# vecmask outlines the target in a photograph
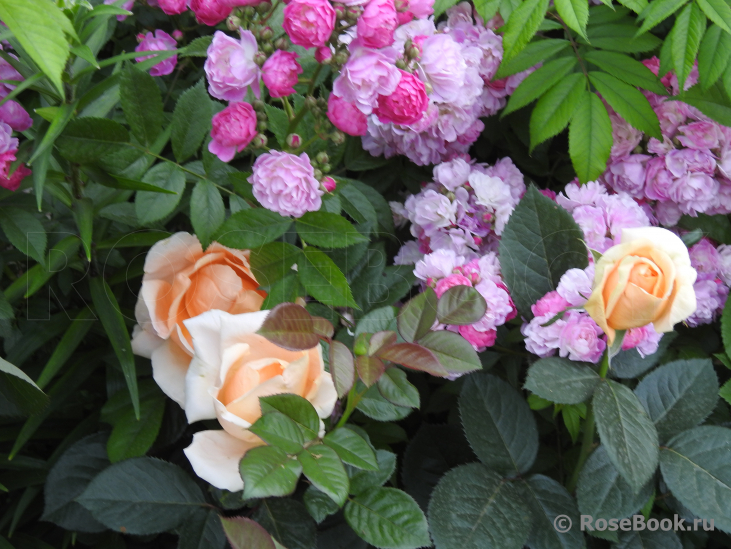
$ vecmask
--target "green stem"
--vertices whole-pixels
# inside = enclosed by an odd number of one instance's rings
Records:
[[[314,73],[311,79],[310,86],[309,84],[307,95],[312,95],[314,90],[315,85],[323,66],[322,64],[319,64]]]
[[[281,100],[284,107],[284,109],[290,121],[291,122],[295,117],[293,110],[287,98],[282,96]]]
[[[356,384],[354,384],[350,391],[348,395],[347,401],[346,408],[343,414],[337,424],[336,428],[342,427],[347,421],[361,399],[365,391],[361,393],[356,393]]]
[[[595,420],[593,410],[593,406],[589,403],[585,421],[582,442],[579,457],[571,477],[566,486],[567,490],[572,493],[575,491],[579,475],[593,448],[595,431]],[[599,372],[599,376],[605,380],[610,364],[609,349],[607,348],[603,357]]]

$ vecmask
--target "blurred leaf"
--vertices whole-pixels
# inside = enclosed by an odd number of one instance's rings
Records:
[[[275,549],[275,545],[271,537],[263,527],[249,518],[239,516],[227,518],[222,516],[220,519],[227,538],[233,549]]]
[[[378,470],[378,465],[374,451],[367,441],[354,431],[346,427],[340,427],[335,429],[326,435],[323,440],[323,444],[333,449],[338,455],[343,462],[358,468],[373,471]]]
[[[92,163],[104,156],[119,149],[121,145],[129,141],[129,135],[126,129],[120,124],[109,119],[85,117],[74,119],[69,122],[58,140],[56,140],[56,145],[61,155],[72,162],[80,164]]]
[[[244,210],[230,216],[218,231],[214,239],[222,245],[238,249],[255,249],[275,240],[287,232],[292,223],[291,219],[283,217],[276,213],[262,208],[254,208],[249,210]]]
[[[580,524],[580,517],[575,500],[562,485],[553,479],[542,475],[533,475],[524,482],[524,499],[531,511],[533,525],[526,546],[544,549],[583,549],[587,546],[581,530],[575,528],[566,532],[560,531],[556,526],[558,518],[568,516],[573,524]]]
[[[151,448],[157,437],[161,427],[167,398],[159,392],[151,398],[140,399],[139,420],[135,416],[135,410],[130,410],[116,421],[107,444],[107,451],[111,462],[115,463],[127,459],[142,456]]]
[[[356,368],[360,378],[367,387],[370,387],[374,385],[385,371],[385,365],[380,359],[374,356],[362,355],[356,357],[355,362]]]
[[[572,73],[561,80],[539,99],[531,114],[530,123],[530,150],[534,151],[535,147],[547,139],[561,132],[568,124],[577,108],[583,94],[586,90],[586,79],[582,73]]]
[[[211,100],[205,88],[205,80],[201,79],[197,84],[184,92],[177,101],[173,115],[172,122],[171,143],[176,160],[181,163],[194,156],[210,129],[213,112]]]
[[[71,322],[61,340],[56,346],[52,354],[37,379],[37,384],[41,389],[45,387],[61,369],[77,349],[97,318],[89,307],[84,307],[79,313]]]
[[[687,0],[655,0],[648,3],[647,7],[642,12],[640,17],[644,19],[642,25],[637,34],[637,36],[650,30],[670,16],[683,6]]]
[[[490,21],[495,15],[497,12],[501,2],[501,0],[475,0],[474,4],[475,10],[480,17],[486,22]],[[439,16],[435,14],[435,18]]]
[[[86,255],[87,261],[91,261],[92,238],[94,215],[94,202],[89,198],[82,198],[74,201],[74,215],[81,239]]]
[[[638,14],[642,12],[648,5],[648,0],[619,0],[619,3],[625,6],[633,11]]]
[[[619,22],[594,27],[590,25],[588,29],[589,40],[588,42],[579,37],[578,42],[582,44],[586,44],[601,49],[627,53],[640,53],[650,51],[655,49],[662,44],[661,40],[650,33],[646,33],[636,37],[637,29],[636,25]]]
[[[710,20],[721,28],[727,33],[731,34],[731,8],[727,3],[722,0],[697,0],[698,5],[703,12],[708,18]]]
[[[544,18],[547,9],[549,4],[549,0],[526,0],[520,4],[520,6],[512,12],[504,28],[503,43],[503,59],[507,61],[516,56],[527,44],[535,34]]]
[[[280,394],[264,397],[260,397],[260,402],[262,413],[267,413],[275,411],[280,412],[295,422],[302,432],[306,441],[310,441],[318,438],[318,434],[320,427],[320,421],[315,408],[308,400],[300,396],[293,394]]]
[[[343,398],[349,391],[355,381],[355,369],[353,356],[349,349],[342,343],[336,340],[330,341],[330,354],[329,358],[330,366],[330,370],[338,397]]]
[[[307,243],[326,248],[344,248],[359,243],[369,241],[366,237],[359,233],[353,225],[340,215],[321,211],[316,212],[308,212],[295,222],[298,235]]]
[[[57,108],[50,121],[51,123],[42,138],[38,141],[30,158],[28,163],[32,164],[38,160],[34,168],[34,173],[39,167],[39,163],[43,162],[40,157],[45,154],[46,157],[50,156],[52,148],[56,140],[66,127],[73,116],[77,105],[76,101],[73,103],[66,103]],[[41,109],[36,109],[37,112]],[[45,162],[49,161],[46,158]]]
[[[380,359],[388,360],[414,370],[423,371],[439,377],[446,377],[448,373],[447,369],[440,363],[435,354],[424,346],[414,343],[400,343],[380,349],[377,354]]]
[[[197,511],[192,514],[180,529],[178,549],[223,549],[226,545],[226,537],[222,523],[223,520],[234,520],[232,519],[222,519],[219,515],[216,508],[204,511]]]
[[[116,298],[103,278],[99,277],[89,278],[89,288],[96,313],[99,317],[121,366],[132,401],[136,418],[140,418],[140,408],[136,374],[136,368],[129,335]]]
[[[156,165],[143,176],[142,182],[170,191],[176,194],[165,194],[157,192],[138,191],[135,200],[135,207],[139,223],[144,226],[163,219],[173,211],[180,201],[185,187],[185,174],[179,167],[171,163],[161,163]]]
[[[692,2],[685,7],[676,18],[672,31],[672,46],[671,50],[674,67],[677,75],[679,88],[683,91],[685,82],[693,67],[706,26],[706,19],[696,3]]]
[[[548,90],[552,88],[570,72],[577,65],[577,60],[575,56],[571,55],[549,61],[525,78],[511,95],[505,108],[501,116],[505,116],[529,104],[545,94]]]
[[[284,450],[288,454],[296,454],[302,450],[305,441],[302,432],[295,422],[280,412],[274,411],[263,414],[249,429],[253,433],[258,436],[265,442],[270,445]]]
[[[344,504],[348,496],[349,490],[349,480],[347,474],[340,458],[334,449],[323,444],[316,444],[306,448],[299,453],[297,458],[302,466],[303,473],[312,483],[316,487],[327,495],[340,506]]]
[[[596,180],[604,171],[610,154],[612,143],[612,128],[610,118],[602,101],[593,93],[584,91],[569,128],[569,150],[572,162],[581,183]]]
[[[440,322],[444,324],[459,325],[467,325],[472,324],[480,320],[485,314],[487,310],[487,305],[484,298],[475,288],[464,285],[460,285],[449,288],[439,299],[437,309],[437,316]]]
[[[521,72],[534,66],[548,58],[559,53],[570,46],[570,41],[561,39],[545,39],[532,42],[529,44],[516,56],[508,62],[502,62],[495,76],[497,78],[503,78]]]
[[[701,85],[703,89],[707,89],[711,86],[716,83],[729,64],[729,59],[731,56],[731,35],[716,25],[711,25],[705,34],[701,43],[698,55],[698,68]]]
[[[120,99],[122,108],[133,135],[143,144],[150,145],[155,141],[161,130],[163,123],[163,105],[160,91],[153,77],[137,68],[132,64],[127,64],[122,71],[120,79]]]
[[[302,504],[291,499],[270,499],[261,502],[260,506],[253,517],[258,523],[265,527],[275,540],[288,549],[316,549],[316,531],[315,524]]]
[[[268,294],[262,304],[262,310],[272,309],[280,304],[291,303],[304,294],[304,290],[295,272],[291,272],[270,286]]]
[[[588,364],[573,362],[566,358],[550,357],[537,360],[530,366],[524,387],[539,396],[552,402],[563,404],[578,404],[587,400],[592,394],[601,380],[599,376]]]
[[[583,37],[587,39],[586,32],[586,28],[589,17],[589,4],[588,0],[556,0],[555,5],[559,14],[568,27],[575,31]]]
[[[300,248],[289,243],[275,241],[264,245],[256,250],[252,250],[249,260],[252,269],[260,286],[268,286],[280,280],[290,273],[294,273],[291,266],[299,260],[301,253]]]
[[[338,512],[339,506],[328,496],[311,484],[305,492],[303,497],[303,501],[310,515],[314,518],[316,522],[320,523],[328,516]]]
[[[585,54],[585,59],[596,65],[611,75],[627,84],[645,89],[664,96],[667,92],[665,87],[660,81],[651,71],[640,62],[627,55],[620,53],[597,50],[591,50]]]
[[[441,330],[428,333],[427,335],[418,340],[419,344],[428,349],[434,354],[445,369],[451,374],[462,374],[478,370],[482,368],[480,360],[472,345],[459,334],[446,330]]]
[[[289,134],[289,119],[285,111],[270,104],[266,104],[265,108],[267,119],[268,130],[274,134],[280,147],[285,148],[287,147],[286,138]]]
[[[378,381],[378,388],[382,396],[397,406],[419,408],[420,402],[420,398],[418,389],[408,381],[405,371],[393,367],[387,369]]]
[[[47,238],[45,229],[38,219],[32,214],[20,208],[9,207],[5,207],[0,210],[0,226],[8,239],[16,248],[36,261],[41,264],[45,263],[45,255],[47,243]]]
[[[686,91],[683,97],[683,101],[698,109],[704,114],[723,125],[727,125],[731,124],[731,104],[726,93],[720,88],[720,83],[716,83],[705,90],[698,84]]]
[[[38,386],[21,370],[12,364],[1,358],[0,359],[0,394],[24,413],[28,415],[36,413],[48,405],[49,399]]]

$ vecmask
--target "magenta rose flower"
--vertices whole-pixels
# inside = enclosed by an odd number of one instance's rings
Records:
[[[208,26],[214,26],[220,23],[229,16],[232,10],[229,6],[224,5],[218,0],[190,0],[190,8],[194,13],[199,24],[204,24]]]
[[[254,57],[258,49],[256,39],[250,31],[241,31],[240,41],[235,39],[217,30],[207,52],[207,57],[204,67],[209,84],[209,93],[215,98],[228,101],[242,101],[246,93],[246,88],[251,85],[255,96],[259,95],[258,81],[260,74],[260,69],[254,61]]]
[[[297,156],[289,153],[273,150],[258,157],[253,166],[253,174],[248,178],[253,187],[253,194],[263,207],[285,216],[300,217],[309,211],[316,211],[320,209],[322,203],[321,198],[323,194],[320,184],[314,176],[314,170],[306,153]]]
[[[8,100],[0,108],[0,121],[4,122],[10,126],[14,131],[24,131],[28,129],[32,126],[32,120],[27,111],[17,102],[13,100]]]
[[[257,6],[266,0],[217,0],[222,5],[231,7],[252,6]]]
[[[32,175],[32,171],[24,164],[20,164],[9,177],[4,176],[0,177],[0,186],[11,191],[15,191],[19,188],[22,181],[25,177]]]
[[[395,91],[387,96],[383,95],[378,98],[378,105],[374,111],[380,121],[386,123],[392,123],[402,125],[409,125],[418,122],[423,116],[427,109],[429,102],[424,83],[411,73],[401,70],[401,79]]]
[[[212,140],[209,144],[209,151],[214,154],[223,162],[230,162],[237,152],[241,152],[253,139],[256,135],[257,116],[253,108],[249,103],[241,102],[231,103],[231,104],[213,117],[211,134]]]
[[[379,48],[390,46],[394,41],[394,32],[398,26],[398,19],[396,9],[393,0],[371,0],[366,6],[362,14],[357,23],[357,35],[364,45],[371,48]]]
[[[336,14],[334,9],[328,0],[292,0],[284,9],[284,18],[283,27],[293,44],[307,48],[323,46],[327,42],[335,27]]]
[[[159,6],[164,13],[168,15],[173,15],[183,13],[187,8],[187,0],[158,0]]]
[[[134,0],[127,0],[120,6],[124,9],[131,12],[134,4]],[[113,4],[118,0],[104,0],[104,5],[109,5]],[[117,18],[118,21],[123,21],[128,17],[125,15],[118,15]]]
[[[3,122],[0,122],[0,178],[7,178],[9,173],[10,166],[16,159],[15,153],[18,151],[18,139],[13,137],[12,136],[12,128],[7,124]]]
[[[349,135],[356,136],[362,136],[367,134],[367,118],[354,104],[338,97],[333,93],[329,95],[327,115],[329,119],[336,128]]]
[[[160,51],[175,50],[177,46],[177,42],[167,32],[157,29],[154,33],[150,32],[144,35],[137,35],[142,36],[142,40],[135,49],[136,52],[151,51]],[[162,76],[172,73],[177,63],[177,55],[162,60],[155,64],[150,70],[151,76]],[[141,62],[155,56],[145,56],[136,58],[136,62]]]
[[[294,87],[297,83],[299,74],[303,73],[303,70],[297,61],[298,55],[293,52],[289,52],[281,50],[277,50],[264,64],[262,68],[262,78],[269,91],[271,97],[276,98],[284,97],[295,93]]]

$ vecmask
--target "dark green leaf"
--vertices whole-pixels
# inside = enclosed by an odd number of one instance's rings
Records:
[[[382,396],[395,405],[408,407],[419,408],[420,400],[418,389],[411,384],[408,380],[405,372],[397,368],[388,368],[378,381],[378,388]]]
[[[304,437],[300,429],[295,422],[280,412],[269,412],[260,417],[250,428],[251,432],[258,436],[267,443],[283,450],[288,454],[295,454],[301,451],[304,443]]]
[[[659,344],[658,349],[654,354],[644,357],[642,357],[636,349],[631,349],[617,353],[612,359],[610,369],[610,374],[615,378],[625,379],[638,377],[655,366],[665,353],[669,346],[675,338],[677,334],[671,332],[664,335]]]
[[[654,50],[663,42],[658,38],[648,32],[636,37],[637,29],[635,25],[622,22],[607,24],[588,28],[589,44],[594,47],[606,50],[628,53],[639,53]],[[588,43],[581,38],[578,38],[579,43]]]
[[[325,305],[358,308],[346,279],[340,270],[328,256],[316,248],[309,246],[303,250],[303,259],[298,266],[300,280],[310,295]]]
[[[567,358],[550,357],[541,359],[531,365],[525,384],[525,388],[541,397],[553,402],[563,404],[577,404],[585,401],[590,397],[601,380],[599,376],[588,363],[578,363],[571,361]]]
[[[85,490],[76,500],[92,513],[93,517],[110,529],[136,535],[142,535],[163,532],[179,526],[186,520],[195,509],[206,504],[203,495],[193,480],[180,468],[170,463],[155,459],[143,457],[131,459],[112,465],[96,476]]]
[[[419,294],[407,302],[402,308],[398,316],[398,330],[401,336],[408,342],[412,342],[428,333],[433,325],[437,317],[437,298],[433,288],[427,287],[424,292]]]
[[[44,255],[46,251],[47,241],[46,231],[38,219],[32,214],[20,208],[9,207],[0,209],[0,227],[9,241],[19,250],[41,264],[45,263]]]
[[[646,529],[641,531],[619,532],[619,542],[612,546],[615,549],[683,549],[683,545],[675,532],[661,530],[651,531]]]
[[[216,231],[223,223],[225,219],[225,208],[222,197],[220,192],[212,182],[208,180],[200,180],[196,185],[193,190],[191,198],[191,206],[190,215],[192,224],[196,234],[205,248],[210,244],[213,235]]]
[[[525,501],[528,505],[533,519],[531,533],[526,543],[527,547],[545,549],[582,549],[587,546],[583,535],[579,528],[573,528],[566,532],[557,528],[567,523],[561,521],[560,517],[568,517],[573,525],[581,524],[578,508],[574,499],[563,486],[553,479],[542,475],[533,475],[522,484]]]
[[[296,487],[300,475],[303,468],[297,460],[288,456],[282,449],[271,446],[260,446],[247,451],[240,463],[240,472],[244,482],[244,498],[282,497],[291,494]]]
[[[330,365],[330,371],[339,398],[343,398],[348,393],[356,379],[354,359],[352,354],[348,347],[338,341],[334,340],[330,342],[330,353],[329,357]]]
[[[371,201],[364,193],[362,189],[372,189],[366,185],[353,180],[346,180],[349,182],[343,185],[336,191],[342,205],[343,210],[358,223],[374,222],[380,219]],[[390,206],[388,210],[390,216]],[[378,192],[373,191],[376,195]],[[342,181],[339,177],[339,181]]]
[[[576,66],[577,60],[574,55],[559,58],[548,62],[529,75],[517,88],[510,97],[506,107],[501,116],[504,116],[525,106],[542,96],[562,79]],[[536,44],[541,44],[544,42],[539,42]]]
[[[43,392],[32,380],[27,374],[12,364],[1,358],[0,359],[0,394],[14,406],[27,415],[35,414],[48,405],[48,398]]]
[[[143,182],[171,191],[176,194],[165,194],[157,192],[138,191],[135,200],[135,209],[139,223],[143,225],[148,225],[163,219],[173,211],[180,201],[185,187],[185,174],[179,167],[171,163],[161,163],[156,165],[143,176]]]
[[[418,343],[432,352],[437,358],[442,366],[450,373],[466,373],[481,369],[482,367],[480,360],[472,345],[461,336],[451,331],[442,330],[429,333],[418,341]]]
[[[337,513],[340,507],[328,496],[311,484],[305,492],[303,497],[303,501],[308,511],[316,522],[320,523],[330,515]]]
[[[721,88],[719,82],[704,91],[700,85],[696,85],[686,91],[683,97],[683,101],[698,109],[704,114],[723,125],[731,125],[731,104],[726,93]]]
[[[358,381],[356,385],[356,389],[359,393],[365,391],[356,408],[367,416],[378,421],[396,421],[402,419],[410,414],[413,409],[406,407],[396,406],[384,398],[376,386],[371,387],[369,390],[362,382]]]
[[[306,448],[298,454],[297,458],[302,466],[303,473],[312,483],[316,487],[327,495],[340,506],[344,504],[348,496],[349,490],[349,480],[342,462],[336,451],[330,447],[323,444],[316,444]]]
[[[238,249],[255,249],[275,240],[287,232],[292,223],[291,219],[283,217],[276,213],[262,208],[254,208],[238,212],[227,219],[214,239],[223,245]]]
[[[132,64],[128,64],[121,74],[119,84],[121,105],[133,135],[143,144],[150,145],[154,143],[161,130],[163,122],[163,106],[160,91],[152,76],[138,69]]]
[[[280,412],[295,422],[301,430],[306,441],[312,440],[318,437],[318,433],[320,428],[320,421],[315,408],[308,400],[298,395],[292,394],[281,394],[264,397],[259,397],[261,409],[264,414],[275,411]]]
[[[260,506],[253,518],[260,524],[282,545],[289,549],[316,549],[316,529],[315,524],[302,504],[290,499],[270,499],[261,502]]]
[[[196,511],[192,514],[180,529],[179,538],[178,549],[223,549],[226,543],[226,539],[219,515],[216,509]]]
[[[304,290],[295,272],[292,272],[269,287],[268,293],[262,305],[262,310],[272,309],[279,305],[287,303],[293,303],[296,299],[304,294]]]
[[[184,92],[177,101],[172,119],[171,143],[175,157],[178,162],[183,162],[195,154],[209,131],[211,126],[211,120],[213,112],[211,100],[205,88],[205,80],[201,79],[197,84]]]
[[[105,155],[119,149],[120,145],[129,141],[129,135],[126,129],[120,124],[108,119],[86,117],[74,119],[70,121],[61,135],[55,142],[61,155],[70,161],[81,164],[93,163]]]
[[[291,244],[275,241],[267,244],[256,250],[252,250],[249,260],[252,269],[260,286],[268,286],[280,280],[290,273],[293,273],[292,267],[298,260],[301,253],[299,248]]]
[[[88,198],[82,198],[74,202],[74,215],[84,249],[87,257],[87,261],[91,261],[91,254],[92,238],[94,214],[94,204],[92,200]]]
[[[135,416],[135,410],[131,409],[114,423],[114,427],[107,443],[107,451],[112,464],[129,458],[143,456],[150,448],[156,439],[162,424],[166,400],[163,394],[158,392],[158,394],[140,401],[139,420]]]
[[[707,89],[712,85],[716,83],[725,70],[729,63],[729,57],[731,57],[731,35],[716,25],[712,25],[705,34],[700,46],[698,57],[698,68],[700,81],[703,89]]]
[[[358,243],[367,242],[367,238],[357,231],[355,227],[343,217],[339,215],[322,211],[308,212],[295,222],[298,234],[307,243],[326,248],[344,248]]]
[[[569,151],[574,168],[579,178],[582,183],[594,180],[604,172],[610,153],[612,145],[612,128],[610,118],[602,101],[593,93],[585,91],[573,116],[569,129]]]
[[[366,470],[378,470],[378,464],[376,460],[376,456],[370,445],[359,435],[354,431],[345,427],[340,427],[327,434],[323,439],[323,443],[333,449],[343,462],[358,468]]]
[[[396,467],[396,455],[386,450],[376,450],[376,456],[377,466],[375,471],[358,469],[351,466],[347,467],[350,478],[350,490],[352,494],[358,495],[372,488],[381,486],[387,482],[394,474]]]
[[[466,325],[475,323],[483,317],[487,310],[487,304],[482,296],[475,288],[464,285],[459,285],[450,288],[439,298],[437,309],[437,316],[440,322],[444,324],[461,325]]]
[[[275,545],[269,533],[260,525],[251,519],[244,517],[230,517],[232,518],[221,517],[220,520],[227,538],[233,549],[275,549]]]

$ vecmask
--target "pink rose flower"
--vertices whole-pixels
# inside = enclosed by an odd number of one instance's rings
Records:
[[[418,19],[426,19],[434,13],[433,7],[434,3],[434,0],[408,0],[407,6],[408,4],[407,13],[411,14]]]
[[[14,131],[24,131],[30,128],[33,122],[27,111],[17,102],[13,100],[8,100],[0,108],[0,121],[4,122],[10,126]]]
[[[322,46],[316,49],[315,54],[315,58],[318,63],[324,63],[332,58],[333,53],[330,47],[326,45],[327,46]]]
[[[351,43],[351,56],[342,68],[338,77],[333,84],[333,93],[344,100],[355,104],[362,113],[367,115],[371,113],[378,100],[378,95],[390,95],[397,89],[402,73],[394,66],[395,58],[390,57],[383,52],[363,47],[354,47]]]
[[[128,0],[123,2],[121,6],[124,10],[131,11],[134,4],[134,0]],[[109,5],[113,4],[118,0],[104,0],[104,5]],[[118,21],[123,21],[129,16],[123,15],[119,15],[116,17]]]
[[[657,351],[660,340],[663,334],[656,332],[653,324],[649,324],[643,327],[628,329],[622,342],[622,350],[636,349],[643,358],[653,354]]]
[[[418,122],[425,115],[429,102],[424,83],[415,76],[405,71],[401,71],[401,79],[395,91],[387,96],[383,95],[378,98],[378,105],[374,112],[381,122],[408,125]]]
[[[648,199],[665,201],[669,199],[670,189],[674,179],[673,175],[666,169],[665,157],[653,157],[647,163],[645,179],[645,194]]]
[[[470,280],[461,274],[455,273],[445,278],[439,280],[436,286],[435,290],[437,297],[441,297],[447,290],[455,286],[463,285],[472,287],[472,284]]]
[[[214,26],[220,23],[228,17],[232,10],[229,6],[224,5],[217,0],[190,0],[190,8],[195,14],[198,23],[210,26]]]
[[[328,100],[328,109],[327,114],[328,118],[336,128],[349,135],[356,136],[362,136],[367,134],[367,118],[354,104],[344,100],[331,93]]]
[[[299,156],[274,150],[258,157],[253,166],[253,174],[249,177],[249,181],[253,186],[253,193],[257,200],[266,208],[285,216],[301,217],[306,212],[319,210],[322,204],[321,197],[323,193],[319,183],[314,176],[314,169],[310,163],[308,155],[304,152]]]
[[[213,117],[211,136],[213,140],[208,144],[209,151],[214,154],[223,162],[230,162],[237,152],[241,152],[252,140],[256,135],[257,116],[250,103],[238,102],[231,104]]]
[[[150,32],[144,35],[142,40],[135,49],[136,52],[153,51],[162,51],[175,50],[177,47],[177,42],[167,32],[157,29],[154,33]],[[156,63],[150,70],[150,75],[155,76],[160,76],[167,75],[172,73],[177,63],[177,55],[162,60]],[[155,56],[143,56],[135,59],[138,63],[151,58]]]
[[[296,60],[298,57],[297,53],[280,50],[276,50],[272,56],[267,59],[262,68],[262,78],[269,91],[271,97],[276,98],[284,97],[295,93],[294,87],[298,81],[298,75],[302,73],[303,69]]]
[[[533,305],[530,307],[535,317],[541,317],[548,316],[549,318],[555,315],[571,306],[569,302],[565,299],[556,291],[553,291],[546,294]]]
[[[685,135],[677,136],[680,143],[686,147],[694,149],[714,149],[719,147],[719,143],[724,137],[718,124],[713,121],[696,121],[680,127],[677,129]]]
[[[366,47],[379,49],[388,46],[394,43],[394,32],[398,26],[398,20],[395,6],[393,0],[371,0],[366,6],[362,14],[357,23],[357,34],[359,38]]]
[[[187,10],[187,4],[186,0],[158,0],[159,6],[164,13],[168,15],[173,15],[182,13]]]
[[[254,61],[254,57],[258,49],[256,39],[250,31],[242,31],[239,41],[220,31],[216,31],[207,52],[208,57],[205,62],[204,67],[209,84],[209,93],[215,98],[228,101],[243,101],[247,87],[251,85],[255,96],[259,96],[259,88],[258,81],[260,74],[260,69]]]
[[[20,164],[12,174],[8,177],[4,176],[0,176],[0,186],[11,191],[15,191],[19,188],[21,183],[24,178],[31,175],[32,171],[24,164]]]
[[[566,323],[560,333],[559,354],[563,357],[567,356],[571,360],[595,363],[599,361],[606,347],[605,341],[600,336],[604,334],[594,320],[585,313],[570,311],[564,317]]]
[[[0,80],[12,80],[21,82],[25,80],[23,76],[8,62],[4,59],[0,59]],[[16,85],[4,83],[0,83],[0,97],[4,97],[11,91],[15,89]],[[8,54],[12,57],[17,59],[13,54]]]
[[[292,0],[284,9],[284,18],[283,27],[293,44],[307,48],[323,46],[328,40],[334,29],[336,17],[335,11],[328,0]]]
[[[266,0],[218,0],[219,3],[224,6],[232,7],[253,6],[257,6]]]
[[[604,176],[606,184],[616,191],[623,191],[634,197],[640,198],[643,197],[643,193],[645,181],[645,166],[650,157],[646,155],[634,154],[614,161],[608,165],[608,169]]]
[[[15,153],[18,151],[18,139],[13,137],[12,136],[12,128],[7,124],[3,122],[0,122],[0,178],[8,178],[10,166],[16,159]]]
[[[490,330],[482,332],[477,330],[471,325],[467,325],[463,326],[459,326],[458,330],[460,334],[465,339],[474,347],[478,349],[494,345],[497,335],[497,330]]]

